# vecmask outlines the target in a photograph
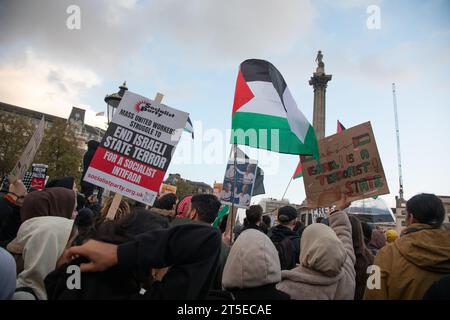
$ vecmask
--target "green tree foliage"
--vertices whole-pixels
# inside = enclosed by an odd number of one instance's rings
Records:
[[[58,177],[69,176],[75,177],[78,183],[81,174],[80,170],[82,161],[83,151],[78,148],[78,142],[74,131],[67,124],[64,120],[55,120],[51,128],[47,128],[45,132],[43,141],[40,148],[39,154],[35,162],[43,163],[48,165],[48,173],[50,179]]]
[[[25,118],[15,114],[0,111],[0,172],[1,176],[9,174],[17,162],[33,133],[35,129],[35,126]]]
[[[180,199],[184,197],[184,196],[189,195],[193,193],[194,189],[191,185],[184,180],[183,179],[179,179],[176,183],[175,186],[177,187],[176,194],[179,200]]]

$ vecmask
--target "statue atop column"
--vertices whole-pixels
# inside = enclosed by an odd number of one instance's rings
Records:
[[[332,75],[326,75],[324,68],[323,56],[322,51],[319,50],[315,60],[317,64],[317,67],[310,80],[309,79],[309,83],[314,89],[314,102],[313,121],[313,125],[317,139],[321,139],[325,137],[326,94],[327,83],[332,79]]]
[[[316,57],[315,61],[316,61],[318,65],[316,69],[316,74],[323,74],[325,73],[324,68],[323,55],[321,51],[322,50],[319,50]]]

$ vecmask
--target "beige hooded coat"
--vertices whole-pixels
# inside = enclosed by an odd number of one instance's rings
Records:
[[[281,271],[279,259],[277,251],[271,240],[263,233],[257,230],[249,229],[241,233],[231,249],[226,262],[223,272],[222,283],[224,288],[237,288],[241,289],[258,287],[270,284],[278,283],[281,279]]]
[[[401,237],[396,239],[395,242],[386,246],[379,251],[374,261],[374,265],[379,266],[381,274],[380,288],[366,289],[364,299],[368,300],[377,299],[409,299],[422,299],[425,293],[435,281],[450,273],[450,230],[437,229],[425,224],[412,224],[405,231]]]
[[[56,264],[63,252],[69,240],[74,221],[61,217],[44,216],[42,217],[32,218],[24,222],[19,229],[17,236],[7,248],[14,247],[16,252],[19,247],[22,252],[22,256],[24,263],[24,270],[17,276],[16,288],[26,287],[31,288],[39,300],[47,300],[47,295],[44,280],[47,275],[56,268]],[[12,299],[19,300],[25,295],[18,293]]]
[[[301,241],[300,265],[293,269],[282,271],[282,280],[277,286],[278,289],[290,295],[291,299],[302,300],[351,300],[354,298],[356,273],[354,268],[355,258],[352,241],[351,225],[347,215],[343,211],[333,213],[329,219],[331,228],[323,224],[317,223],[310,225],[304,230]]]

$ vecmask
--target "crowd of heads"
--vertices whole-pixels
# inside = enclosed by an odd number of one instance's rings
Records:
[[[161,194],[151,207],[122,198],[113,215],[109,215],[113,200],[112,196],[99,198],[92,193],[84,194],[78,192],[74,178],[66,177],[50,181],[42,191],[24,192],[18,180],[0,197],[0,299],[30,300],[65,299],[131,299],[142,296],[143,287],[147,298],[162,299],[169,297],[205,299],[223,298],[230,299],[360,299],[372,297],[367,291],[368,266],[385,261],[387,250],[404,250],[404,242],[409,241],[409,248],[414,248],[414,238],[423,234],[430,243],[435,238],[440,240],[440,259],[436,268],[420,267],[441,276],[450,273],[450,253],[444,246],[450,239],[441,227],[445,217],[445,211],[441,200],[433,194],[421,194],[413,197],[406,203],[408,228],[400,234],[394,229],[383,231],[342,211],[337,211],[306,226],[298,218],[298,211],[292,206],[281,207],[275,213],[265,213],[260,205],[251,205],[245,211],[244,225],[234,225],[227,220],[232,212],[218,220],[218,214],[223,204],[212,194],[189,195],[179,198],[173,193]],[[86,263],[90,260],[85,256],[72,257],[66,254],[74,246],[84,246],[92,240],[119,246],[118,257],[134,255],[130,261],[145,263],[145,267],[113,268],[93,273],[83,272],[88,289],[78,294],[68,291],[65,285],[67,268],[72,264]],[[195,289],[189,293],[174,289],[177,281]],[[425,292],[422,287],[413,298],[418,298]],[[193,268],[203,276],[200,282]]]

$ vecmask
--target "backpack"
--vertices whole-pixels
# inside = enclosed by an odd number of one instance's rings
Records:
[[[295,249],[290,238],[286,237],[280,241],[274,242],[275,248],[277,249],[279,257],[280,262],[281,270],[289,270],[293,269],[296,265],[297,258],[295,254]]]

